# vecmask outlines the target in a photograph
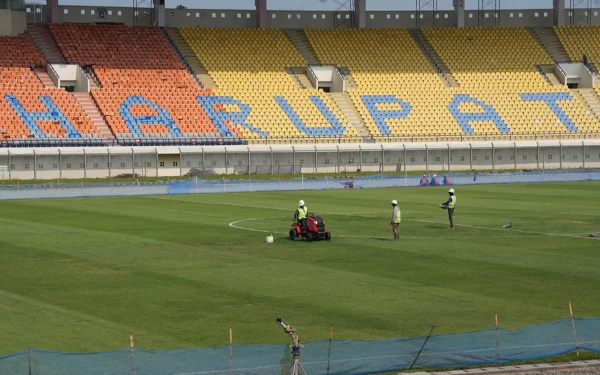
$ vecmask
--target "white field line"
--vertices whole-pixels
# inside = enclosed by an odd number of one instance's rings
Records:
[[[256,232],[267,233],[286,234],[286,232],[274,231],[259,229],[245,227],[238,224],[250,221],[255,221],[265,219],[269,219],[280,218],[282,217],[262,217],[260,218],[251,218],[234,221],[228,224],[228,226],[237,229],[251,231]],[[345,235],[341,235],[335,234],[334,237],[347,238],[356,238],[379,239],[389,239],[389,237],[375,236],[367,236]],[[492,236],[495,238],[513,238],[517,237],[521,238],[526,237],[547,237],[547,235],[541,234],[534,235],[518,235],[496,236]],[[445,238],[462,239],[468,239],[481,238],[481,236],[444,236],[440,237],[435,237],[441,239]],[[432,236],[402,236],[401,234],[401,239],[430,239]]]
[[[461,224],[456,224],[454,225],[468,228],[489,230],[498,231],[510,231],[534,235],[563,237],[584,239],[593,240],[599,240],[600,238],[588,237],[564,233],[553,233],[547,232],[527,231],[523,230],[498,228]],[[213,202],[190,200],[171,198],[156,196],[150,196],[150,198],[165,200],[180,201],[180,202],[205,204],[222,205],[251,208],[266,209],[284,211],[291,211],[289,208],[280,208],[259,206],[247,205],[231,203]],[[382,216],[382,212],[365,213],[361,214],[347,213],[323,212],[323,214],[338,215],[372,218],[376,216],[367,216],[377,214]],[[409,221],[413,221],[437,224],[446,224],[445,222],[425,220],[421,219],[403,219]]]
[[[553,236],[575,238],[596,240],[600,239],[600,238],[587,237],[581,236],[565,233],[557,233],[541,232],[520,230],[509,228],[511,229],[489,227],[479,226],[460,224],[455,224],[455,226],[460,226],[469,228],[490,230],[499,231],[510,231],[522,233],[539,235],[546,236]],[[445,223],[437,221],[424,220],[420,219],[406,219],[408,220],[420,222],[439,224],[445,224]]]

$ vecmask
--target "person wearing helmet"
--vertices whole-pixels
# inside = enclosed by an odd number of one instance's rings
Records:
[[[440,185],[439,176],[438,178],[437,174],[433,174],[433,175],[430,181],[429,185],[432,186],[438,186]]]
[[[299,206],[295,212],[294,216],[294,220],[299,224],[305,229],[306,229],[306,219],[308,214],[308,210],[303,200],[300,200],[298,204]]]
[[[422,186],[428,186],[429,182],[427,176],[424,174],[422,178],[421,177],[419,185]]]
[[[449,196],[448,200],[439,206],[442,208],[448,210],[448,214],[450,225],[450,229],[454,229],[453,216],[457,199],[455,195],[455,191],[452,187],[448,192]]]
[[[396,200],[392,200],[391,203],[393,207],[392,219],[391,220],[392,230],[393,228],[394,241],[398,241],[399,239],[399,227],[401,220],[401,211]]]

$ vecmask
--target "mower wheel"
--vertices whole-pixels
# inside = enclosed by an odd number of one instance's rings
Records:
[[[291,228],[289,232],[289,239],[291,240],[295,240],[298,236],[297,230],[295,228]]]
[[[325,235],[325,240],[327,241],[331,241],[332,237],[332,236],[331,232],[326,232]]]
[[[314,236],[313,237],[313,233],[309,232],[307,233],[305,238],[307,242],[311,242],[312,241]]]

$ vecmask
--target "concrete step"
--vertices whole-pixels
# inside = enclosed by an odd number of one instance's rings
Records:
[[[353,127],[359,136],[364,137],[370,137],[368,130],[366,128],[365,123],[360,114],[354,105],[349,95],[346,93],[335,92],[337,93],[328,93],[343,114],[347,118],[349,122],[349,126]]]
[[[215,82],[191,48],[176,28],[165,28],[165,33],[168,37],[169,41],[175,50],[177,51],[184,63],[188,68],[195,79],[201,86],[207,89],[215,90],[218,88]]]
[[[27,32],[40,52],[41,52],[49,63],[66,63],[66,60],[62,52],[58,46],[54,37],[46,25],[42,24],[30,24],[27,28]]]
[[[533,27],[528,29],[531,35],[546,51],[555,61],[569,61],[570,59],[567,52],[555,31],[552,27]]]
[[[293,44],[303,57],[308,64],[319,64],[320,62],[318,57],[312,46],[309,41],[306,35],[302,29],[285,29],[284,31],[289,41]]]
[[[410,31],[412,38],[433,67],[444,84],[449,87],[459,87],[460,85],[438,54],[428,41],[426,37],[421,30],[414,29]]]
[[[72,95],[82,109],[88,117],[97,128],[99,133],[105,137],[114,139],[114,135],[106,123],[105,119],[91,94],[86,92],[73,92]]]

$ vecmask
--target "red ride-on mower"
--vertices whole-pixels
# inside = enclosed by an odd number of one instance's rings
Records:
[[[309,214],[306,219],[306,231],[301,224],[296,223],[292,223],[292,227],[289,232],[289,238],[292,240],[303,239],[309,242],[316,240],[325,240],[330,241],[332,236],[331,233],[326,231],[325,221],[321,217]]]

